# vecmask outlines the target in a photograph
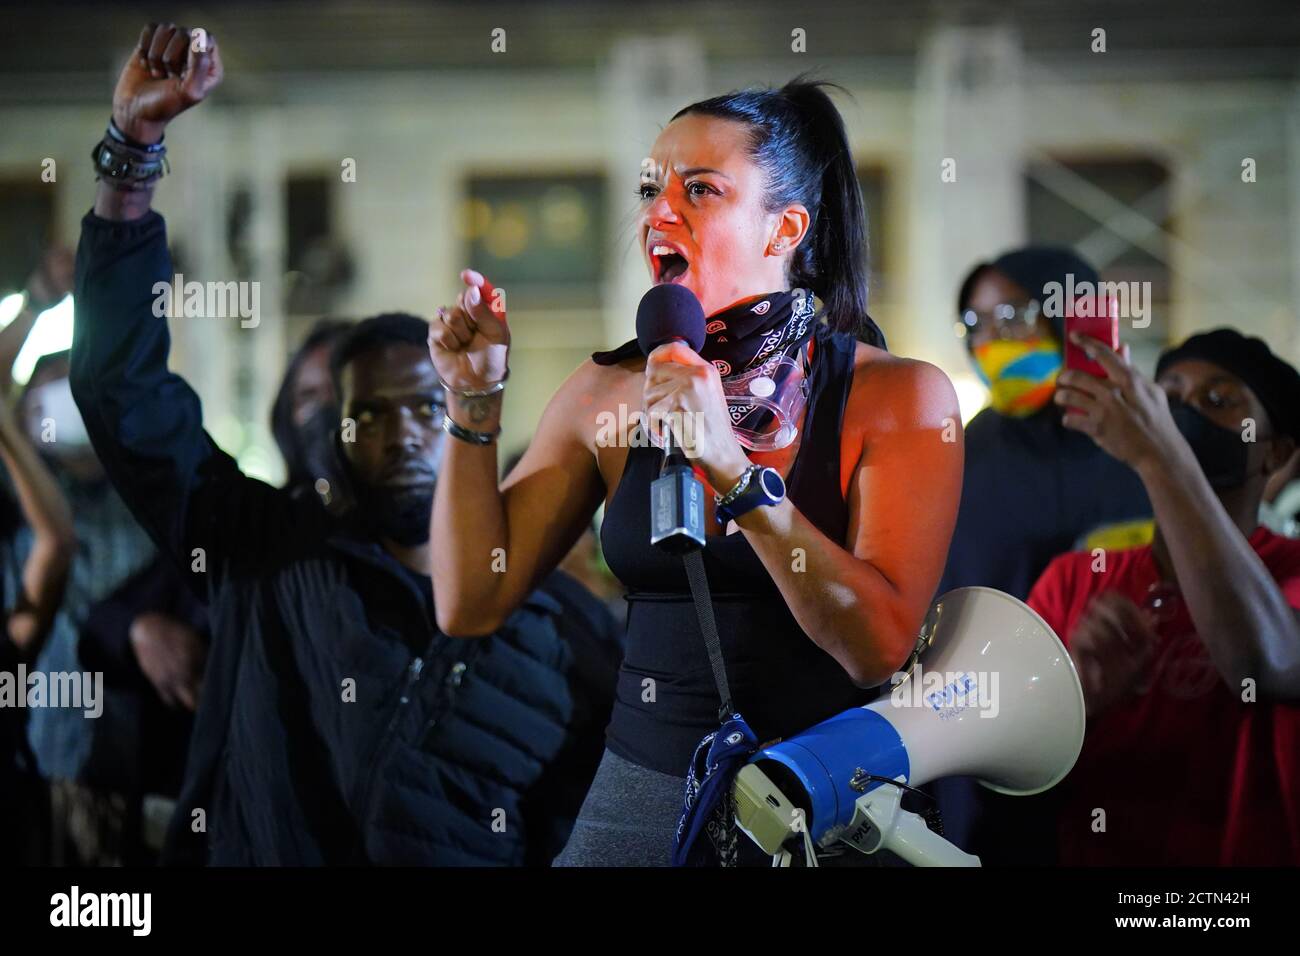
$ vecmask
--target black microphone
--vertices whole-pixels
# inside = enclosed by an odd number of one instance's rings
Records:
[[[673,554],[680,554],[701,548],[705,545],[704,490],[682,450],[673,440],[671,429],[666,429],[663,462],[660,475],[651,485],[651,544]],[[672,341],[682,341],[697,353],[705,340],[705,317],[700,302],[690,290],[680,285],[663,284],[652,287],[643,297],[638,308],[636,323],[638,344],[647,357],[655,348]]]

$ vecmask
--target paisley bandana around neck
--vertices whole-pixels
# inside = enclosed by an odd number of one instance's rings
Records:
[[[811,294],[799,289],[780,293],[712,316],[706,326],[706,342],[700,353],[718,367],[735,438],[750,451],[774,451],[792,444],[798,433],[809,391],[807,355],[802,351],[812,332],[815,311]]]
[[[751,451],[773,451],[788,446],[796,438],[809,391],[807,356],[798,354],[803,349],[817,324],[815,303],[812,293],[802,288],[773,293],[723,310],[706,319],[706,340],[699,353],[719,369],[736,440]],[[604,367],[642,355],[637,339],[633,339],[614,349],[592,353],[593,362]]]
[[[707,319],[705,344],[699,352],[705,359],[712,362],[724,378],[752,370],[772,356],[803,343],[811,333],[816,312],[812,293],[802,288],[768,294],[757,301],[743,303],[714,314]]]

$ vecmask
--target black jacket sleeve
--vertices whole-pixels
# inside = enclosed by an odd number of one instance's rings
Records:
[[[231,457],[220,450],[203,428],[200,400],[187,383],[167,368],[170,339],[158,292],[174,278],[162,216],[153,211],[135,222],[115,222],[86,214],[76,260],[74,337],[71,360],[71,387],[95,450],[119,493],[160,549],[185,575],[197,594],[207,595],[209,582],[232,562],[257,561],[282,534],[286,516],[274,488],[243,475]]]

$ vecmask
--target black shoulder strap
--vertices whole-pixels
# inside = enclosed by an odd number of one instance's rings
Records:
[[[692,550],[683,556],[686,573],[710,660],[721,702],[719,717],[720,723],[726,721],[733,712],[731,696],[712,607],[711,598],[701,550]]]

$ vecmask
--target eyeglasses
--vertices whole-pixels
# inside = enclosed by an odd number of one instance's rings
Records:
[[[954,328],[958,339],[976,335],[1006,339],[1025,339],[1034,333],[1041,310],[1039,302],[1032,299],[1028,304],[1020,306],[1005,303],[997,305],[992,311],[981,312],[971,309],[964,310]]]

